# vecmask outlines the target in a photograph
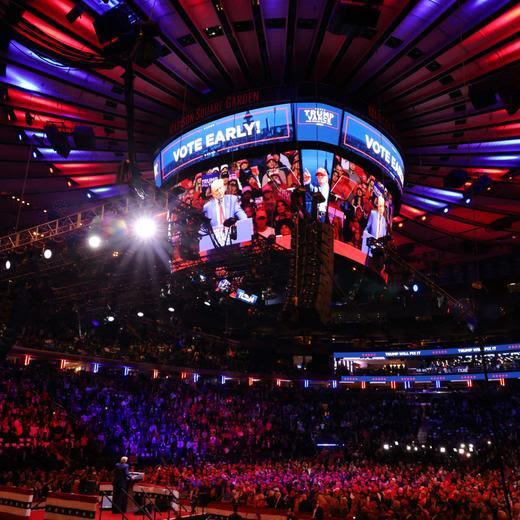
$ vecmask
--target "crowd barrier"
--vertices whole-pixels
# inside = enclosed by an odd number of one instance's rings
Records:
[[[129,486],[127,512],[134,512],[140,509],[139,508],[148,504],[148,507],[160,511],[170,511],[175,515],[180,511],[181,507],[179,496],[179,492],[175,489],[163,485],[141,482],[135,482]],[[112,483],[105,482],[99,484],[99,492],[101,500],[100,505],[102,510],[112,509],[113,487]]]
[[[26,488],[18,488],[7,486],[0,486],[0,518],[3,520],[19,520],[28,519],[31,514],[31,507],[33,500],[33,490]]]
[[[55,520],[96,519],[97,506],[101,499],[101,508],[111,509],[112,483],[100,483],[99,490],[99,495],[88,495],[52,492],[46,497],[45,505],[44,520]],[[182,516],[189,515],[190,520],[205,519],[223,520],[233,513],[233,507],[231,503],[211,502],[205,506],[197,506],[193,512],[188,500],[180,500],[178,491],[162,485],[142,482],[133,484],[133,495],[139,499],[151,500],[154,504],[161,499],[166,499],[170,505],[170,509],[176,517],[182,511]],[[32,489],[0,486],[0,520],[29,520],[31,513],[34,495]],[[277,509],[238,504],[238,513],[246,520],[286,520],[287,514],[285,509]],[[298,519],[303,520],[311,520],[313,514],[307,513],[298,513]]]
[[[246,520],[287,520],[287,513],[286,509],[276,509],[264,507],[257,507],[238,504],[238,513]],[[196,511],[197,515],[204,514],[209,515],[209,518],[215,518],[215,520],[220,520],[226,518],[233,513],[233,509],[232,504],[228,503],[213,502],[204,507],[197,506]],[[298,513],[298,520],[310,520],[312,517],[312,513]]]
[[[71,520],[75,518],[80,519],[94,519],[96,515],[98,499],[99,496],[89,495],[58,493],[49,493],[46,500],[44,520]]]

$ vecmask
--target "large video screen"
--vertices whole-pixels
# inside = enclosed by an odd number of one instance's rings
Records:
[[[160,153],[162,170],[162,179],[156,179],[157,186],[186,167],[200,161],[219,154],[235,151],[245,147],[250,147],[262,144],[282,142],[291,140],[293,136],[292,125],[292,109],[290,104],[280,104],[273,106],[265,107],[242,112],[221,118],[199,127],[179,137],[167,145]]]
[[[333,153],[317,149],[288,150],[261,156],[256,155],[240,156],[232,162],[224,164],[215,164],[212,168],[200,172],[181,182],[179,199],[183,206],[193,209],[206,218],[207,225],[211,226],[213,237],[208,237],[207,231],[201,230],[200,240],[196,245],[198,254],[206,254],[219,245],[226,246],[249,241],[255,236],[275,239],[291,234],[294,225],[295,209],[290,203],[294,189],[303,184],[306,188],[306,211],[311,214],[313,193],[320,192],[324,199],[317,206],[317,217],[332,223],[336,240],[369,254],[367,240],[371,237],[380,238],[391,233],[393,210],[392,196],[385,186],[357,164]],[[170,219],[174,261],[185,258],[179,227],[175,225],[176,216],[172,214]],[[235,238],[231,237],[228,218],[236,220]]]
[[[362,156],[373,162],[394,179],[401,189],[404,183],[404,161],[394,145],[378,130],[369,124],[357,117],[345,111],[343,124],[341,145]]]

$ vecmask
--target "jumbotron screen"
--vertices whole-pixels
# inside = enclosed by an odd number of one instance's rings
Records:
[[[253,234],[283,242],[291,235],[295,215],[291,208],[291,198],[293,191],[303,183],[307,189],[306,194],[307,210],[311,214],[312,194],[318,192],[324,197],[317,207],[318,218],[325,220],[327,216],[333,226],[335,242],[365,253],[369,251],[367,240],[371,236],[379,238],[390,233],[394,208],[391,193],[382,183],[360,166],[342,156],[323,150],[306,148],[262,155],[240,155],[231,162],[218,164],[190,176],[179,183],[179,199],[183,206],[194,209],[206,218],[206,226],[211,227],[212,233],[202,232],[199,244],[199,254],[205,254],[214,248],[249,241]],[[180,241],[175,239],[175,222],[171,223],[171,234],[174,245],[173,260],[181,260]],[[229,219],[235,219],[235,236],[231,236],[231,228],[226,224]]]
[[[169,182],[176,182],[177,177],[184,177],[183,172],[187,169],[193,170],[196,164],[220,156],[228,156],[234,152],[242,152],[249,154],[252,148],[289,149],[306,146],[330,148],[344,149],[355,162],[356,157],[375,166],[383,175],[389,177],[401,191],[404,183],[404,162],[399,152],[388,136],[371,124],[359,117],[345,110],[326,104],[314,102],[288,103],[252,109],[222,117],[194,128],[176,137],[161,148],[154,160],[154,174],[157,187]]]

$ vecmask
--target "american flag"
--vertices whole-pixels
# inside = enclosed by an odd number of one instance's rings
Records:
[[[6,486],[0,486],[0,518],[3,520],[19,520],[28,519],[31,514],[31,506],[33,498],[33,492],[31,489],[10,487]]]
[[[46,503],[44,520],[71,520],[75,518],[80,519],[94,519],[96,514],[96,509],[98,500],[98,496],[74,494],[54,493],[49,493]]]

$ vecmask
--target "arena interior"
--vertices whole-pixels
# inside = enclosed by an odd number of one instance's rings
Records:
[[[487,520],[520,519],[520,5],[513,0],[0,0],[0,520],[148,519],[237,520]]]

